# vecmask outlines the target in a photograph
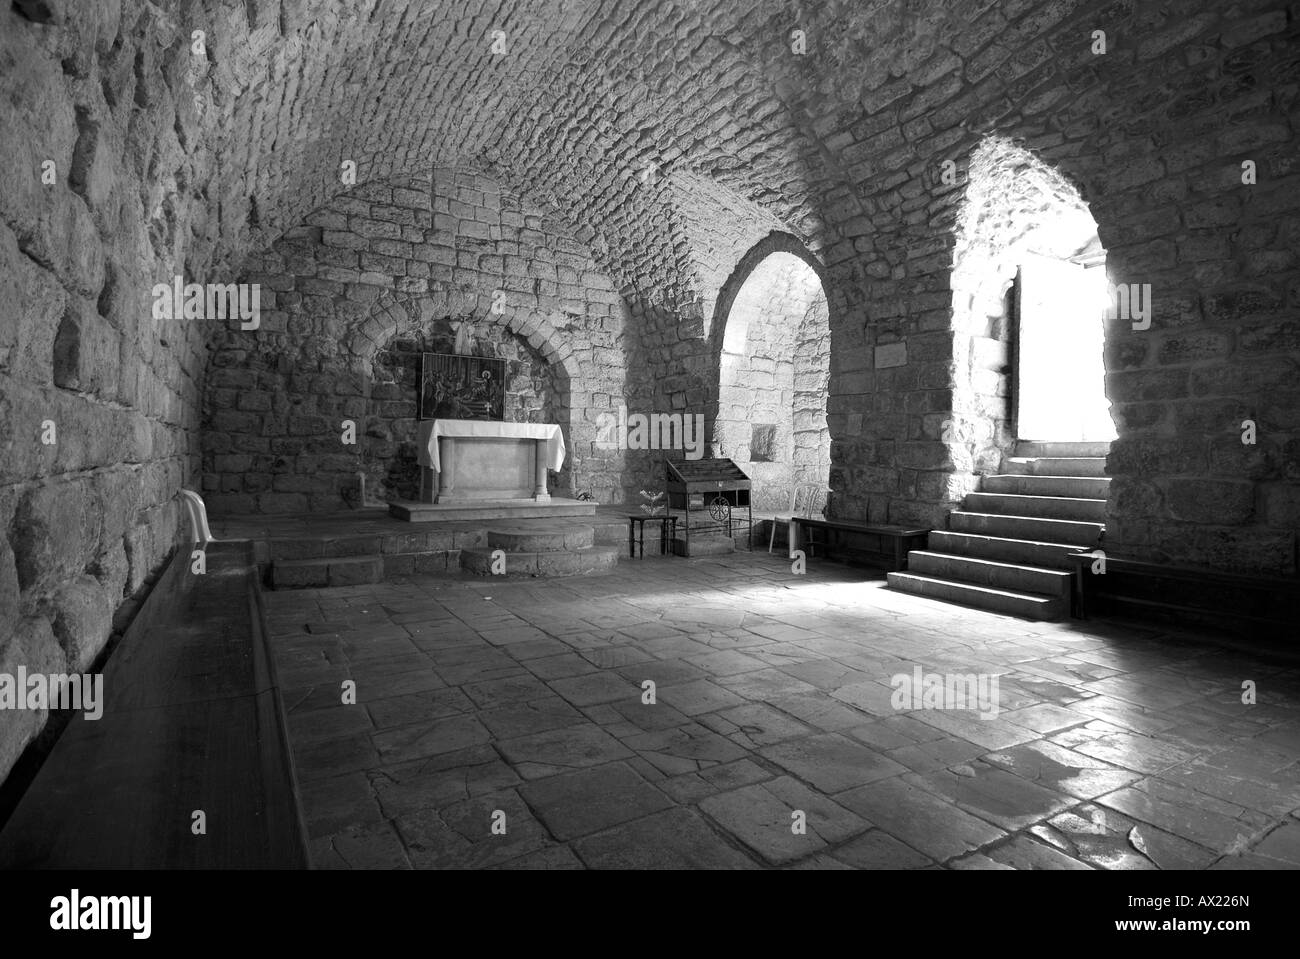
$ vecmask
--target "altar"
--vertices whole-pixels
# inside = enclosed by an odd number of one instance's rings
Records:
[[[436,419],[419,422],[417,443],[421,477],[420,502],[440,504],[511,500],[529,500],[540,503],[550,502],[546,471],[561,469],[567,454],[560,426],[551,424]]]

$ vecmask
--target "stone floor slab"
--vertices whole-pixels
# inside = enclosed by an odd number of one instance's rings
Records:
[[[1077,800],[1060,792],[1042,787],[985,762],[976,762],[967,766],[935,771],[921,775],[909,775],[909,781],[930,791],[972,814],[995,824],[1008,831],[1020,830],[1058,813],[1075,804]]]
[[[657,699],[677,709],[688,716],[695,716],[745,704],[743,698],[707,680],[694,681],[658,688]]]
[[[498,748],[504,758],[513,765],[525,779],[539,778],[556,773],[631,757],[635,754],[593,723],[583,723],[498,742]]]
[[[874,829],[838,848],[830,855],[854,869],[883,870],[904,870],[919,869],[933,865],[932,860],[878,829]]]
[[[905,767],[853,740],[838,734],[828,733],[763,748],[759,752],[763,757],[781,766],[794,775],[826,793],[832,794],[906,772]]]
[[[519,789],[520,794],[557,839],[567,841],[591,834],[671,807],[673,802],[624,763],[616,762],[527,783]]]
[[[910,847],[939,862],[958,857],[1004,837],[1004,831],[959,809],[956,805],[901,779],[889,779],[841,794],[836,798],[840,803]]]
[[[711,797],[700,803],[700,809],[745,845],[774,865],[789,862],[811,855],[866,828],[867,824],[851,812],[788,777],[749,786]]]

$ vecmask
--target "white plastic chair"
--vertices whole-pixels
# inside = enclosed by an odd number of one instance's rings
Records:
[[[198,493],[181,488],[180,494],[184,500],[190,520],[194,543],[205,545],[214,541],[208,523],[205,504]]]
[[[792,528],[792,518],[818,518],[823,514],[829,489],[820,484],[812,483],[797,484],[792,494],[790,508],[791,519],[773,517],[769,546],[769,554],[773,551],[776,527],[780,524],[785,524],[788,543]]]

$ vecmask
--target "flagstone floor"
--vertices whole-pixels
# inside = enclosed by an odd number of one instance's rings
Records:
[[[1034,623],[890,592],[872,572],[813,562],[806,575],[792,575],[788,562],[759,551],[712,559],[623,561],[613,574],[583,579],[473,582],[417,578],[371,586],[269,593],[265,598],[315,865],[319,868],[881,868],[1038,869],[1300,868],[1300,664],[1173,633],[1094,623]],[[996,676],[998,715],[984,720],[975,709],[893,708],[891,678],[924,673]]]

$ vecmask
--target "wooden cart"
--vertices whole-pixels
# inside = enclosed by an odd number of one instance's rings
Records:
[[[690,553],[690,537],[694,534],[723,533],[730,538],[743,528],[747,548],[752,549],[751,481],[745,473],[728,458],[707,459],[666,462],[666,487],[669,510],[682,510],[685,514],[684,527],[687,553]],[[743,512],[743,520],[737,518]]]

